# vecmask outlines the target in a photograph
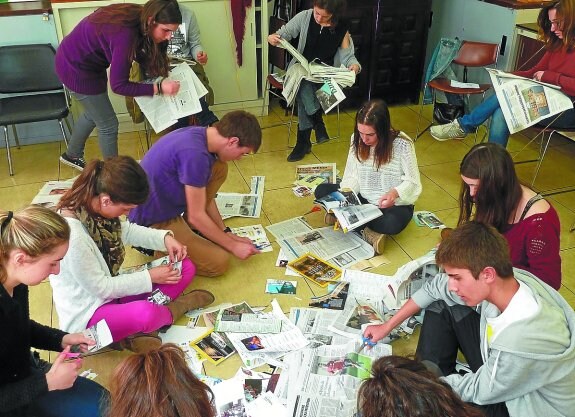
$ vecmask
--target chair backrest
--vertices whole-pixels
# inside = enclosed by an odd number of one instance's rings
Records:
[[[287,54],[286,50],[282,48],[276,47],[270,45],[268,55],[268,63],[282,70],[285,70],[287,66]],[[272,16],[270,17],[269,30],[270,34],[276,33],[286,22],[286,21],[277,17]]]
[[[27,45],[4,46],[0,47],[0,92],[5,94],[14,93],[38,92],[43,91],[58,90],[63,88],[62,84],[55,72],[55,49],[49,44],[33,44]]]
[[[462,45],[457,56],[453,61],[455,63],[467,67],[481,67],[496,64],[498,56],[499,48],[498,44],[487,43],[471,41],[463,41]]]

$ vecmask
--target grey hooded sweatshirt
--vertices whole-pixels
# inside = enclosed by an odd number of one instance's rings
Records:
[[[500,334],[486,351],[484,340],[486,332],[486,317],[497,317],[500,313],[496,306],[484,300],[477,308],[480,314],[481,350],[484,363],[476,372],[464,375],[454,374],[444,378],[460,396],[463,401],[484,405],[505,402],[511,417],[546,417],[575,416],[575,314],[573,309],[559,293],[527,271],[514,269],[515,279],[524,283],[531,289],[538,305],[538,310],[535,315],[513,323]],[[436,300],[443,300],[450,305],[465,304],[457,295],[448,291],[446,274],[439,274],[411,297],[419,307],[424,308]]]

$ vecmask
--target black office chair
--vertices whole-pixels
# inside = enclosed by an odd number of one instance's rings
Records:
[[[66,118],[69,113],[69,101],[65,90],[55,71],[55,49],[49,44],[34,44],[30,45],[4,46],[0,47],[0,94],[10,95],[0,98],[0,126],[3,126],[10,176],[14,175],[8,135],[8,126],[12,125],[17,147],[20,147],[15,125],[25,123],[53,120],[58,120],[64,140],[67,146],[67,137],[63,124],[63,120],[70,127]]]

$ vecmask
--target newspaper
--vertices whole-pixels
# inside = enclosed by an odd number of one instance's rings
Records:
[[[308,224],[304,217],[296,217],[281,222],[275,223],[265,227],[274,237],[278,241],[297,235],[311,231],[312,227]]]
[[[253,225],[249,226],[245,226],[234,228],[230,228],[233,234],[239,237],[246,237],[251,240],[256,248],[262,252],[269,252],[273,251],[272,245],[268,239],[264,229],[262,225]]]
[[[293,236],[278,240],[278,243],[290,261],[300,257],[309,252],[325,260],[327,260],[359,247],[362,245],[359,236],[352,234],[346,234],[340,231],[333,230],[332,226],[323,228],[315,229]]]
[[[271,315],[264,314],[248,313],[243,312],[244,303],[238,305],[241,309],[237,309],[233,306],[220,310],[217,316],[215,326],[215,330],[219,332],[234,332],[238,333],[242,332],[265,333],[280,333],[282,326],[282,320]]]
[[[290,320],[301,330],[304,335],[310,342],[309,348],[315,348],[324,345],[332,345],[344,344],[348,342],[348,338],[337,334],[333,332],[328,328],[338,315],[340,311],[327,309],[309,308],[294,307],[290,309]]]
[[[337,83],[333,78],[328,78],[325,82],[316,92],[316,96],[323,110],[326,114],[334,108],[341,102],[346,98],[346,97],[342,90]]]
[[[300,180],[309,175],[315,175],[323,177],[327,183],[336,183],[337,170],[335,163],[321,163],[319,164],[312,164],[300,165],[296,166],[296,181]]]
[[[235,216],[244,217],[259,218],[261,214],[261,207],[262,207],[265,178],[264,176],[252,176],[251,182],[250,193],[246,194],[234,193],[226,193],[218,192],[215,201],[221,216],[224,220]]]
[[[92,353],[97,351],[109,345],[113,342],[113,338],[107,322],[103,319],[94,325],[86,329],[82,332],[84,336],[94,341],[95,344],[88,346],[88,352]]]
[[[372,364],[377,358],[392,354],[391,346],[380,343],[370,350],[363,350],[361,354],[357,353],[362,343],[359,339],[343,345],[322,346],[316,349],[305,349],[291,353],[284,360],[288,366],[288,372],[282,372],[280,379],[287,378],[289,382],[287,386],[288,408],[294,417],[352,417],[356,413],[357,391],[363,379],[370,377]]]
[[[381,211],[377,206],[367,203],[366,204],[334,208],[330,211],[335,215],[340,226],[344,232],[350,231],[378,217],[383,216]]]
[[[64,193],[72,187],[73,183],[77,177],[69,180],[61,181],[49,181],[44,184],[32,201],[31,204],[35,204],[43,206],[47,208],[52,208],[56,206]]]
[[[344,87],[350,87],[355,83],[356,73],[344,67],[338,68],[313,61],[309,63],[304,56],[285,39],[280,39],[279,47],[285,48],[298,62],[288,68],[284,80],[282,94],[290,106],[293,103],[302,79],[318,83],[323,83],[328,79],[332,78],[335,82]]]
[[[174,96],[160,95],[156,95],[152,97],[146,96],[134,97],[140,107],[146,118],[156,133],[159,133],[175,123],[180,118],[201,112],[202,109],[199,98],[208,93],[197,76],[187,63],[182,63],[174,67],[170,72],[170,79],[176,81],[180,81],[180,88],[178,93]]]
[[[539,122],[544,119],[572,108],[573,104],[570,97],[561,92],[559,86],[554,85],[518,76],[494,69],[486,68],[489,73],[507,125],[511,134],[522,130]]]

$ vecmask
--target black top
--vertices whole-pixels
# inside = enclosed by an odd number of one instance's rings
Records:
[[[8,294],[3,285],[0,285],[0,416],[13,416],[25,415],[26,406],[31,403],[39,396],[49,391],[44,373],[31,373],[31,361],[30,348],[33,347],[46,350],[57,351],[62,351],[61,342],[65,332],[42,325],[30,320],[29,309],[28,286],[21,284],[14,288],[13,298]]]
[[[306,41],[303,53],[304,57],[309,61],[316,59],[328,65],[333,66],[334,62],[334,57],[338,49],[341,45],[345,35],[348,32],[349,26],[345,20],[339,19],[337,26],[323,27],[316,22],[312,13],[307,35]]]

